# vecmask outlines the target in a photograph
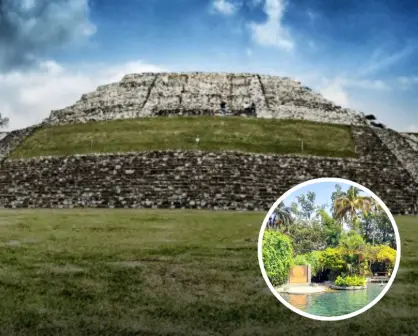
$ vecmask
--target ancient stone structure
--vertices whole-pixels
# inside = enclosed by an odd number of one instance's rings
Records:
[[[345,159],[318,157],[306,157],[294,155],[266,155],[242,154],[230,152],[217,153],[169,151],[104,155],[84,155],[65,157],[49,157],[24,160],[6,160],[0,170],[0,205],[7,207],[87,207],[170,208],[226,209],[235,210],[268,210],[279,197],[290,188],[309,179],[321,177],[335,177],[346,178],[368,187],[384,201],[394,214],[401,213],[418,213],[418,204],[417,183],[369,127],[355,127],[352,132],[357,144],[358,158],[352,159]]]
[[[55,124],[142,117],[151,116],[184,115],[212,115],[219,112],[221,102],[226,102],[229,114],[244,116],[253,115],[264,118],[303,119],[321,122],[354,125],[366,125],[367,123],[362,113],[337,106],[299,83],[290,79],[280,77],[250,74],[190,73],[146,73],[126,75],[120,82],[101,86],[94,92],[82,96],[80,100],[73,105],[62,110],[52,112],[46,123]],[[252,103],[255,108],[254,113],[250,108]]]
[[[394,214],[418,213],[418,142],[413,134],[400,134],[390,130],[371,127],[361,113],[336,106],[298,83],[286,78],[248,74],[162,73],[126,75],[121,82],[99,87],[95,92],[85,95],[72,106],[53,112],[42,124],[9,133],[0,142],[0,158],[3,162],[0,168],[0,207],[71,207],[182,208],[247,210],[266,210],[288,189],[307,180],[320,177],[336,177],[349,179],[367,187],[380,197]],[[357,158],[345,159],[292,155],[261,155],[226,152],[221,153],[166,151],[36,158],[24,160],[4,160],[11,151],[38,128],[48,125],[151,116],[190,115],[212,115],[218,113],[221,103],[225,101],[230,115],[309,120],[320,122],[351,125]]]
[[[373,129],[375,132],[383,142],[396,157],[417,182],[418,182],[418,152],[414,144],[418,146],[418,144],[411,140],[392,130]]]
[[[417,156],[418,154],[418,133],[401,133],[401,135],[405,138],[412,149],[417,152]]]
[[[37,125],[29,127],[22,129],[13,131],[8,133],[4,135],[0,141],[0,163],[7,158],[8,154],[22,142],[25,138],[31,134],[37,129],[43,125]]]

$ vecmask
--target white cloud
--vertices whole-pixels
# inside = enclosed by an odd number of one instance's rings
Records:
[[[369,80],[365,79],[361,80],[356,80],[343,77],[337,77],[333,79],[322,78],[323,85],[319,89],[320,93],[326,98],[337,104],[348,108],[351,104],[349,96],[347,89],[351,87],[364,89],[371,90],[389,90],[390,88],[387,84],[382,81],[378,80]]]
[[[10,121],[8,130],[23,128],[40,122],[49,116],[51,110],[64,108],[73,104],[85,93],[93,91],[100,85],[118,81],[126,74],[131,73],[168,71],[161,67],[144,63],[140,61],[136,61],[119,64],[86,64],[75,70],[52,61],[41,62],[38,67],[28,71],[15,71],[0,75],[0,102],[1,100],[0,111],[3,117],[9,117]]]
[[[354,87],[366,89],[377,90],[391,90],[390,86],[386,83],[380,80],[357,79],[355,80],[349,79],[345,79],[344,81],[343,79],[343,85],[347,87]]]
[[[253,22],[249,24],[250,31],[254,42],[262,46],[270,46],[290,51],[294,49],[294,43],[287,30],[281,23],[285,9],[285,4],[283,0],[265,0],[264,7],[264,11],[267,16],[267,21],[264,23],[257,23]]]
[[[328,82],[324,87],[320,88],[320,92],[324,97],[325,98],[335,103],[336,104],[346,108],[348,108],[350,105],[348,93],[345,91],[344,86],[339,79]]]
[[[18,1],[0,1],[0,70],[4,72],[13,69],[17,69],[31,65],[50,52],[74,43],[78,43],[92,35],[96,32],[96,28],[90,19],[90,9],[88,0],[56,0],[52,1],[38,0],[30,0]]]
[[[227,0],[214,0],[213,5],[213,9],[217,12],[226,15],[231,15],[235,13],[237,9],[237,6]]]

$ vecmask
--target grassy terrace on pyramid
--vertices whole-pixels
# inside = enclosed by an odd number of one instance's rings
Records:
[[[101,86],[94,92],[83,95],[74,105],[51,113],[42,124],[8,133],[0,142],[0,154],[4,161],[0,173],[0,205],[4,207],[69,207],[182,208],[245,210],[267,210],[281,194],[297,184],[317,177],[337,177],[350,179],[367,187],[381,197],[393,213],[418,213],[418,140],[415,134],[401,134],[389,129],[373,127],[363,113],[337,106],[290,78],[250,74],[191,73],[145,73],[127,75],[119,82]]]

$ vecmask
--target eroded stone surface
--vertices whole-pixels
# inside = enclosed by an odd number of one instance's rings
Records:
[[[392,130],[387,129],[373,129],[382,141],[391,151],[400,162],[411,175],[412,175],[416,182],[418,182],[418,152],[415,147],[416,143],[410,140],[404,136]]]
[[[251,74],[203,73],[145,73],[126,75],[120,82],[101,86],[94,92],[83,95],[74,105],[61,110],[52,111],[45,123],[54,124],[60,124],[101,120],[132,118],[151,116],[184,115],[211,115],[219,113],[221,101],[226,102],[229,115],[252,116],[263,118],[302,119],[320,122],[355,125],[367,125],[362,113],[337,106],[299,83],[288,78]],[[252,103],[255,107],[255,113],[250,108]]]
[[[405,137],[408,143],[413,150],[417,152],[417,156],[418,154],[418,133],[400,133],[401,135]]]

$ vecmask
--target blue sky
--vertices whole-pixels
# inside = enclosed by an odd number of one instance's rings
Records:
[[[418,131],[418,1],[381,1],[245,0],[77,0],[67,1],[25,0],[20,2],[5,0],[0,18],[0,87],[1,113],[10,117],[12,129],[27,126],[48,116],[51,109],[63,108],[75,102],[83,93],[93,90],[98,85],[118,80],[126,73],[148,71],[232,71],[255,72],[292,77],[341,105],[374,114],[382,122],[395,129],[403,131]]]
[[[292,193],[285,199],[283,203],[288,206],[289,206],[294,202],[298,203],[297,197],[301,195],[305,195],[309,192],[313,192],[316,194],[315,203],[318,206],[326,205],[326,209],[330,214],[331,200],[331,196],[334,191],[336,191],[336,184],[338,184],[343,192],[347,191],[351,185],[343,183],[327,182],[320,182],[305,186],[299,189]],[[359,195],[366,195],[362,190]]]

